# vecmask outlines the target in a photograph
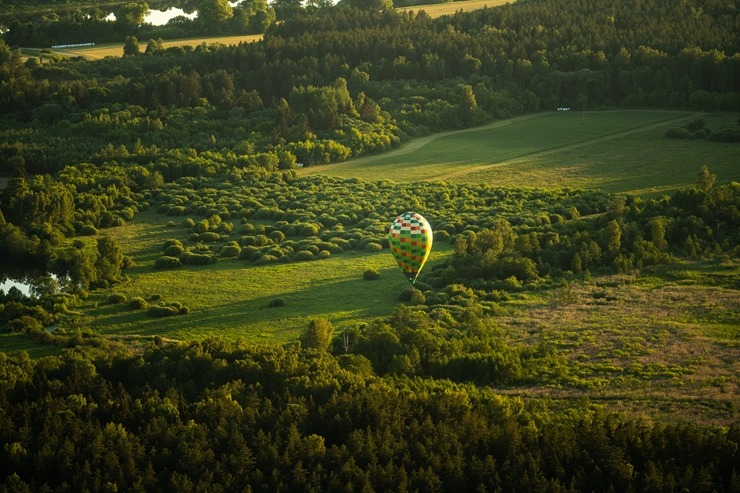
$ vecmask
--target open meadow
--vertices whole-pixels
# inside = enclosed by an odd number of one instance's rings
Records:
[[[235,45],[244,42],[249,43],[262,39],[262,34],[251,34],[251,35],[217,36],[166,40],[161,43],[164,48],[176,46],[186,46],[195,47],[204,44],[214,44]],[[63,48],[53,49],[54,53],[61,54],[67,56],[80,56],[91,60],[100,59],[108,57],[121,57],[123,54],[123,43],[112,43],[92,46]],[[149,40],[140,40],[139,46],[142,53],[144,52]],[[31,54],[27,49],[26,51],[27,56]]]
[[[460,11],[467,11],[484,8],[490,8],[510,3],[516,0],[462,0],[464,1],[438,3],[425,5],[419,5],[408,7],[399,7],[395,10],[406,11],[412,11],[419,12],[423,10],[428,15],[433,18],[439,17],[445,15],[452,15]]]
[[[318,173],[342,177],[357,177],[370,180],[392,177],[396,181],[422,180],[485,183],[495,186],[600,189],[615,193],[627,193],[646,197],[668,194],[695,181],[698,169],[705,164],[717,175],[719,184],[740,179],[737,167],[736,145],[709,141],[668,139],[664,135],[667,129],[684,125],[701,115],[685,112],[642,110],[621,110],[617,111],[567,112],[546,112],[498,121],[481,127],[435,134],[410,141],[394,151],[325,166],[308,167],[301,170],[301,174]],[[716,127],[737,121],[737,114],[704,115],[708,128]]]
[[[389,253],[345,252],[323,260],[255,266],[235,258],[220,260],[216,265],[187,267],[175,270],[158,270],[153,266],[165,240],[182,236],[182,227],[168,225],[170,219],[163,215],[144,213],[128,224],[110,232],[128,255],[132,255],[137,265],[129,273],[129,280],[112,289],[128,298],[139,296],[149,299],[155,295],[167,301],[176,301],[191,309],[189,315],[155,320],[142,312],[131,312],[123,305],[105,305],[106,293],[94,296],[82,307],[83,319],[78,319],[81,327],[89,326],[106,335],[127,336],[156,336],[186,340],[197,340],[215,336],[230,340],[240,339],[253,343],[284,344],[295,340],[313,318],[325,317],[338,327],[345,327],[370,318],[389,315],[396,305],[398,293],[409,287]],[[428,267],[451,254],[451,245],[439,244],[430,258]],[[381,278],[371,281],[363,279],[363,273],[369,269],[378,270]],[[285,305],[273,307],[268,305],[275,299],[282,299]]]

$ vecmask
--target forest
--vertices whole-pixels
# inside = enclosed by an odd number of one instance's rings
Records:
[[[0,42],[0,248],[3,278],[20,269],[35,274],[31,292],[0,291],[0,335],[18,335],[36,356],[0,347],[0,491],[738,491],[740,429],[737,417],[737,260],[740,253],[740,186],[735,175],[718,177],[706,163],[697,163],[695,179],[667,195],[652,197],[563,188],[509,188],[490,183],[368,181],[299,174],[303,170],[395,149],[416,137],[564,107],[586,110],[642,108],[740,113],[740,50],[738,1],[595,0],[527,0],[433,19],[423,12],[397,12],[388,4],[342,1],[338,5],[241,2],[226,16],[155,28],[140,24],[141,3],[121,5],[115,26],[98,15],[38,13],[50,2],[29,2],[26,17],[0,2],[6,30]],[[399,294],[391,314],[340,328],[329,317],[316,317],[286,345],[261,345],[214,335],[183,341],[162,335],[127,339],[85,323],[85,312],[106,308],[174,322],[191,317],[189,305],[144,293],[124,297],[117,289],[134,284],[140,272],[182,272],[234,264],[244,269],[325,261],[347,255],[388,254],[387,226],[400,208],[422,210],[433,227],[435,244],[451,251]],[[684,316],[644,322],[660,329],[617,347],[614,355],[572,353],[574,343],[537,325],[522,327],[509,320],[510,306],[547,293],[555,299],[547,310],[564,310],[575,303],[573,290],[588,286],[595,306],[612,304],[615,289],[672,268],[683,269],[676,288],[706,283],[715,297]],[[57,55],[27,56],[18,48],[80,42],[79,34],[127,43],[119,56],[95,61]],[[145,218],[167,225],[169,238],[147,254],[122,248],[114,232]],[[740,140],[740,121],[713,128],[698,116],[665,136],[734,147]],[[252,43],[163,48],[164,37],[264,31],[263,40]],[[657,355],[673,338],[690,347],[688,326],[702,328],[700,355],[681,346],[681,360],[665,361]],[[644,393],[664,395],[641,412],[624,411],[620,396]],[[192,12],[217,2],[150,2],[151,9],[177,5]],[[726,365],[713,374],[701,367],[712,357]],[[135,41],[152,37],[143,51]],[[285,300],[268,301],[276,311]],[[367,283],[380,274],[368,269]]]

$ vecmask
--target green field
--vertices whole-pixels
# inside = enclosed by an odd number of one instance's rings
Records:
[[[392,178],[397,181],[431,180],[483,182],[498,186],[601,189],[612,192],[650,196],[666,194],[695,182],[697,170],[705,163],[717,176],[717,184],[740,180],[737,168],[737,149],[735,145],[701,140],[676,140],[663,137],[667,128],[684,125],[701,115],[685,112],[638,110],[591,112],[547,112],[498,121],[483,127],[436,134],[413,140],[396,150],[379,155],[365,157],[331,165],[306,168],[300,172],[305,174],[318,173],[342,177],[356,177],[369,180]],[[711,128],[737,121],[736,114],[704,115],[707,125]]]
[[[235,45],[244,42],[253,42],[262,39],[262,34],[254,34],[250,35],[224,36],[190,38],[167,40],[161,44],[166,48],[177,46],[189,46],[194,47],[204,44],[214,44]],[[118,57],[123,56],[123,43],[115,43],[85,47],[78,47],[59,49],[55,49],[54,53],[70,56],[81,56],[90,59],[100,59],[111,56]],[[38,56],[39,50],[27,50],[23,52],[27,56]],[[144,52],[148,43],[148,40],[139,43],[140,51]]]
[[[126,305],[105,305],[109,292],[96,293],[88,299],[75,323],[110,336],[158,336],[187,340],[218,336],[230,340],[240,339],[256,343],[280,344],[294,340],[313,318],[328,317],[336,327],[345,327],[371,318],[391,314],[397,303],[397,295],[409,286],[388,251],[379,253],[347,252],[317,261],[256,266],[237,259],[224,259],[213,265],[198,267],[186,267],[171,271],[153,269],[154,260],[161,254],[161,246],[166,239],[182,236],[182,228],[168,226],[169,218],[161,214],[142,213],[131,223],[110,231],[125,253],[134,259],[138,265],[128,271],[129,280],[116,286],[113,291],[130,298],[139,296],[149,300],[152,295],[160,295],[164,301],[178,301],[192,310],[188,315],[159,319],[148,316],[144,311],[130,311]],[[451,245],[441,243],[436,245],[426,268],[451,254]],[[368,269],[380,271],[381,277],[373,281],[363,280],[363,272]],[[268,307],[269,302],[278,297],[286,303],[281,307]]]
[[[418,12],[423,11],[433,18],[439,17],[445,15],[451,15],[459,11],[466,11],[478,9],[486,7],[490,8],[509,3],[513,3],[514,0],[462,0],[464,1],[438,3],[425,5],[418,5],[410,7],[400,7],[396,10],[405,11],[413,11]]]
[[[403,11],[425,11],[430,17],[434,18],[446,15],[451,15],[458,11],[465,11],[488,7],[493,7],[509,3],[509,0],[466,0],[468,1],[450,2],[410,7],[396,9]],[[203,44],[216,44],[233,45],[245,42],[254,42],[262,39],[262,34],[218,36],[165,40],[162,44],[165,48],[176,46],[189,46],[193,47]],[[90,59],[100,59],[111,56],[118,57],[123,56],[123,42],[87,47],[56,49],[54,53],[70,56],[80,56]],[[25,57],[37,56],[44,57],[40,49],[25,49],[21,51]],[[145,50],[148,40],[141,40],[140,46],[141,52]]]

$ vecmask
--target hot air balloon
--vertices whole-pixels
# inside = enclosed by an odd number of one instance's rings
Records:
[[[390,249],[396,261],[405,274],[409,282],[413,285],[432,249],[433,237],[431,227],[423,216],[414,212],[405,212],[397,217],[390,226],[388,236]]]

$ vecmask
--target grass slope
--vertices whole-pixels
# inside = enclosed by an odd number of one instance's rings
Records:
[[[335,176],[373,180],[391,177],[397,181],[432,180],[483,182],[501,186],[525,187],[603,189],[611,192],[630,193],[646,196],[668,193],[695,182],[698,169],[705,163],[718,178],[717,184],[738,180],[736,145],[709,141],[667,139],[663,136],[667,128],[684,125],[699,116],[688,112],[637,110],[596,112],[547,112],[499,121],[482,127],[436,134],[413,140],[395,151],[330,165],[305,168],[300,171],[304,174],[319,173]],[[737,115],[731,114],[704,115],[710,128],[737,121]]]
[[[166,239],[179,236],[173,227],[166,225],[170,218],[160,214],[142,213],[130,224],[108,231],[126,253],[138,264],[127,272],[130,280],[115,287],[113,291],[129,298],[138,297],[150,300],[154,294],[161,296],[163,301],[178,301],[192,310],[188,315],[165,318],[152,318],[143,311],[131,311],[126,304],[105,305],[109,293],[95,293],[81,309],[83,316],[77,320],[81,327],[91,327],[106,335],[158,336],[186,340],[216,336],[231,340],[240,338],[248,342],[278,344],[295,340],[312,319],[325,316],[338,328],[371,318],[391,314],[397,303],[397,295],[409,286],[388,251],[378,253],[346,252],[326,259],[307,262],[283,263],[258,266],[236,259],[222,259],[215,265],[164,270],[154,269],[153,265]],[[436,245],[426,268],[430,267],[434,262],[451,254],[451,245],[442,243]],[[368,269],[377,269],[382,276],[374,281],[363,280],[363,272]],[[286,304],[281,307],[268,307],[269,302],[280,297]]]

